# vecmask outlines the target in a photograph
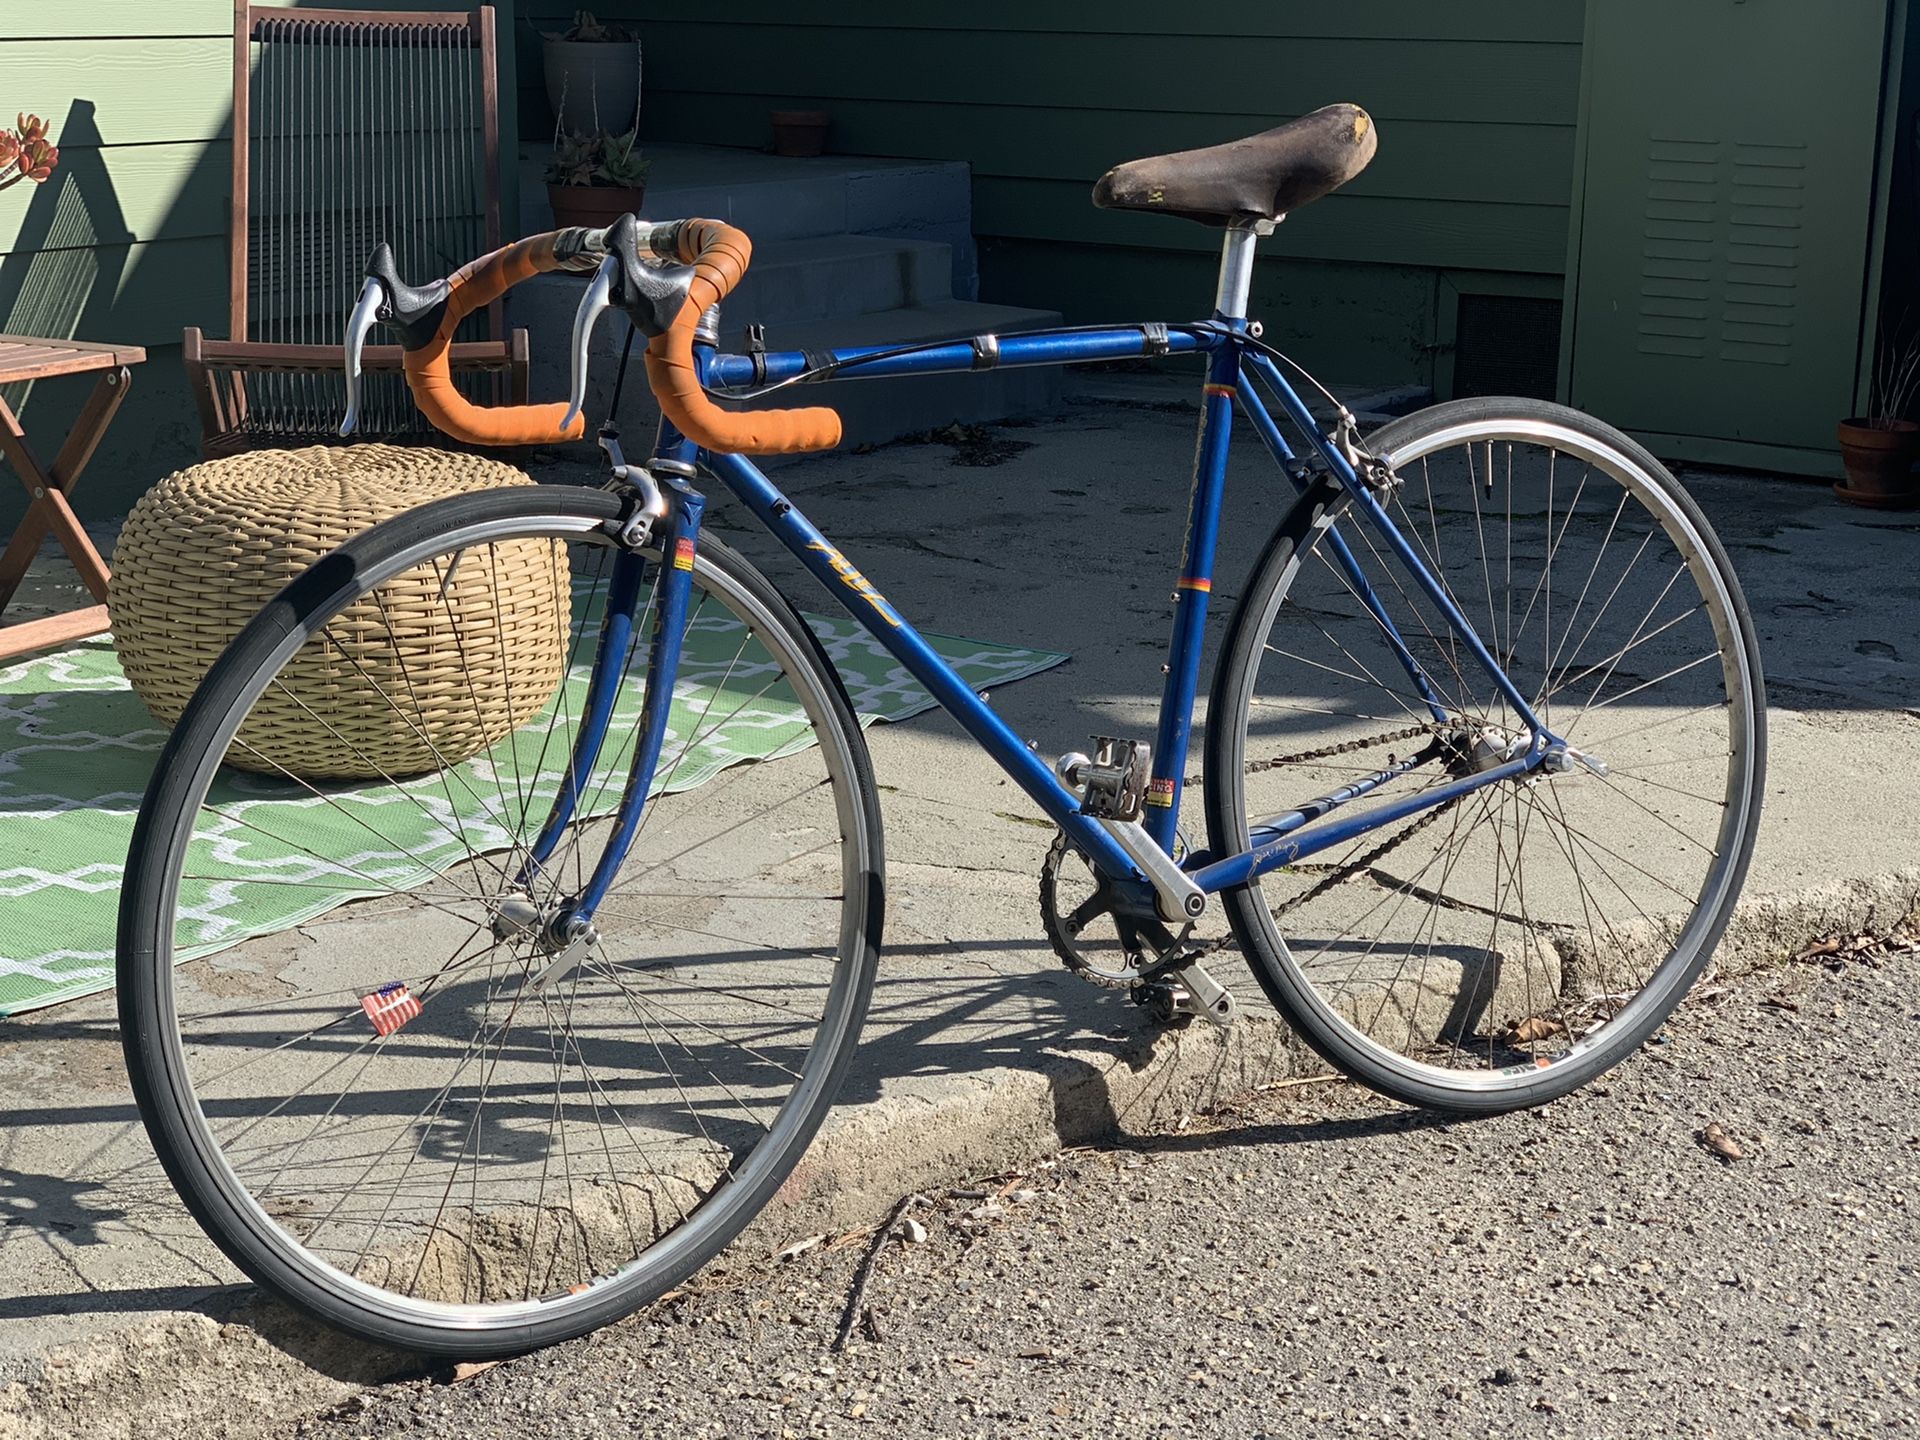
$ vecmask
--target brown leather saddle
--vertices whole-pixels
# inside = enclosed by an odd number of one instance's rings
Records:
[[[1377,148],[1377,131],[1366,111],[1350,103],[1327,106],[1271,130],[1220,145],[1130,161],[1107,172],[1094,187],[1093,200],[1101,208],[1135,210],[1173,215],[1218,227],[1276,220],[1355,178],[1371,160]]]

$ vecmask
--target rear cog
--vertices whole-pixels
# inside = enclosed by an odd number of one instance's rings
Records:
[[[1062,832],[1048,850],[1040,876],[1040,907],[1044,933],[1068,969],[1081,978],[1105,988],[1130,989],[1141,983],[1158,960],[1135,928],[1117,920],[1114,894]]]

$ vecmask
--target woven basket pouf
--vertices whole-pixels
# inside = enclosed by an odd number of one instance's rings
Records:
[[[556,693],[565,663],[570,617],[570,575],[564,542],[528,538],[467,551],[443,589],[446,556],[403,573],[339,614],[292,659],[256,703],[227,753],[227,763],[259,773],[331,780],[400,779],[470,759],[536,715]],[[204,675],[239,629],[308,564],[380,521],[445,495],[534,482],[513,466],[482,457],[423,448],[361,444],[249,452],[192,466],[161,481],[134,506],[117,540],[108,603],[116,651],[134,690],[161,723],[175,724]]]

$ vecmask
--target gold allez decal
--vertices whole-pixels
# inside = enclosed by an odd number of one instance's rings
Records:
[[[814,542],[807,548],[825,556],[829,564],[845,585],[863,598],[894,628],[899,628],[902,622],[890,605],[871,583],[837,549],[823,542]]]

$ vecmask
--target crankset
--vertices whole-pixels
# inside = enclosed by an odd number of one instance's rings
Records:
[[[1104,988],[1123,989],[1159,1023],[1168,1024],[1197,1015],[1223,1028],[1235,1018],[1238,1009],[1231,995],[1197,964],[1201,951],[1188,943],[1193,926],[1189,923],[1176,934],[1157,919],[1128,916],[1109,887],[1063,833],[1050,846],[1041,872],[1040,897],[1043,928],[1055,951],[1073,974]]]
[[[1158,920],[1128,912],[1108,881],[1098,874],[1065,833],[1059,833],[1048,850],[1040,876],[1040,904],[1043,929],[1056,953],[1072,973],[1103,988],[1125,989],[1162,1024],[1198,1014],[1216,1025],[1230,1024],[1237,1010],[1232,996],[1200,966],[1201,960],[1232,943],[1228,936],[1203,944],[1189,944],[1190,923],[1176,935]],[[1370,874],[1374,865],[1454,807],[1461,796],[1436,805],[1372,849],[1339,865],[1302,893],[1271,905],[1276,918],[1355,878]],[[1422,738],[1428,740],[1427,756],[1444,757],[1440,726],[1420,722],[1385,733],[1335,743],[1312,750],[1244,762],[1245,773],[1254,774]],[[1199,785],[1201,777],[1191,777],[1185,785]],[[1085,756],[1069,757],[1084,766]]]

